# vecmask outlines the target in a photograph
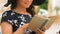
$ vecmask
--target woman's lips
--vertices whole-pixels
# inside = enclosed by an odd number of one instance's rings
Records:
[[[25,2],[25,4],[29,5],[30,3],[29,2]]]

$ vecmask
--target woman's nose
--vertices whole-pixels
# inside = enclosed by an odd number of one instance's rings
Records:
[[[31,0],[27,0],[27,2],[33,1]]]

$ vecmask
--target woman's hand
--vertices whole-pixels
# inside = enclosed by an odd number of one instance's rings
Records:
[[[18,29],[17,32],[19,32],[19,34],[24,34],[24,32],[27,28],[29,24],[30,23],[26,24],[25,24]]]
[[[37,27],[35,31],[36,33],[37,34],[44,34],[46,30],[46,28],[44,28],[41,30],[38,28]]]
[[[27,24],[25,24],[19,28],[22,30],[24,30],[28,27],[29,23]]]

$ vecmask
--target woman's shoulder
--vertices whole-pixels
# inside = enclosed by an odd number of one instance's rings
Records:
[[[6,10],[8,11],[4,11],[3,14],[6,14],[4,13],[8,14],[12,12],[11,10]]]
[[[8,11],[3,12],[2,16],[11,16],[12,14],[12,10],[8,10]]]
[[[9,11],[5,11],[2,15],[1,23],[4,22],[8,22],[8,23],[12,24],[11,21],[12,18],[10,14],[11,14],[11,13],[10,9]]]

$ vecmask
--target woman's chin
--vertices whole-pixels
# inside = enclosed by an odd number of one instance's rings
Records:
[[[28,8],[30,7],[25,7]]]
[[[25,8],[29,8],[31,6],[25,6]]]

